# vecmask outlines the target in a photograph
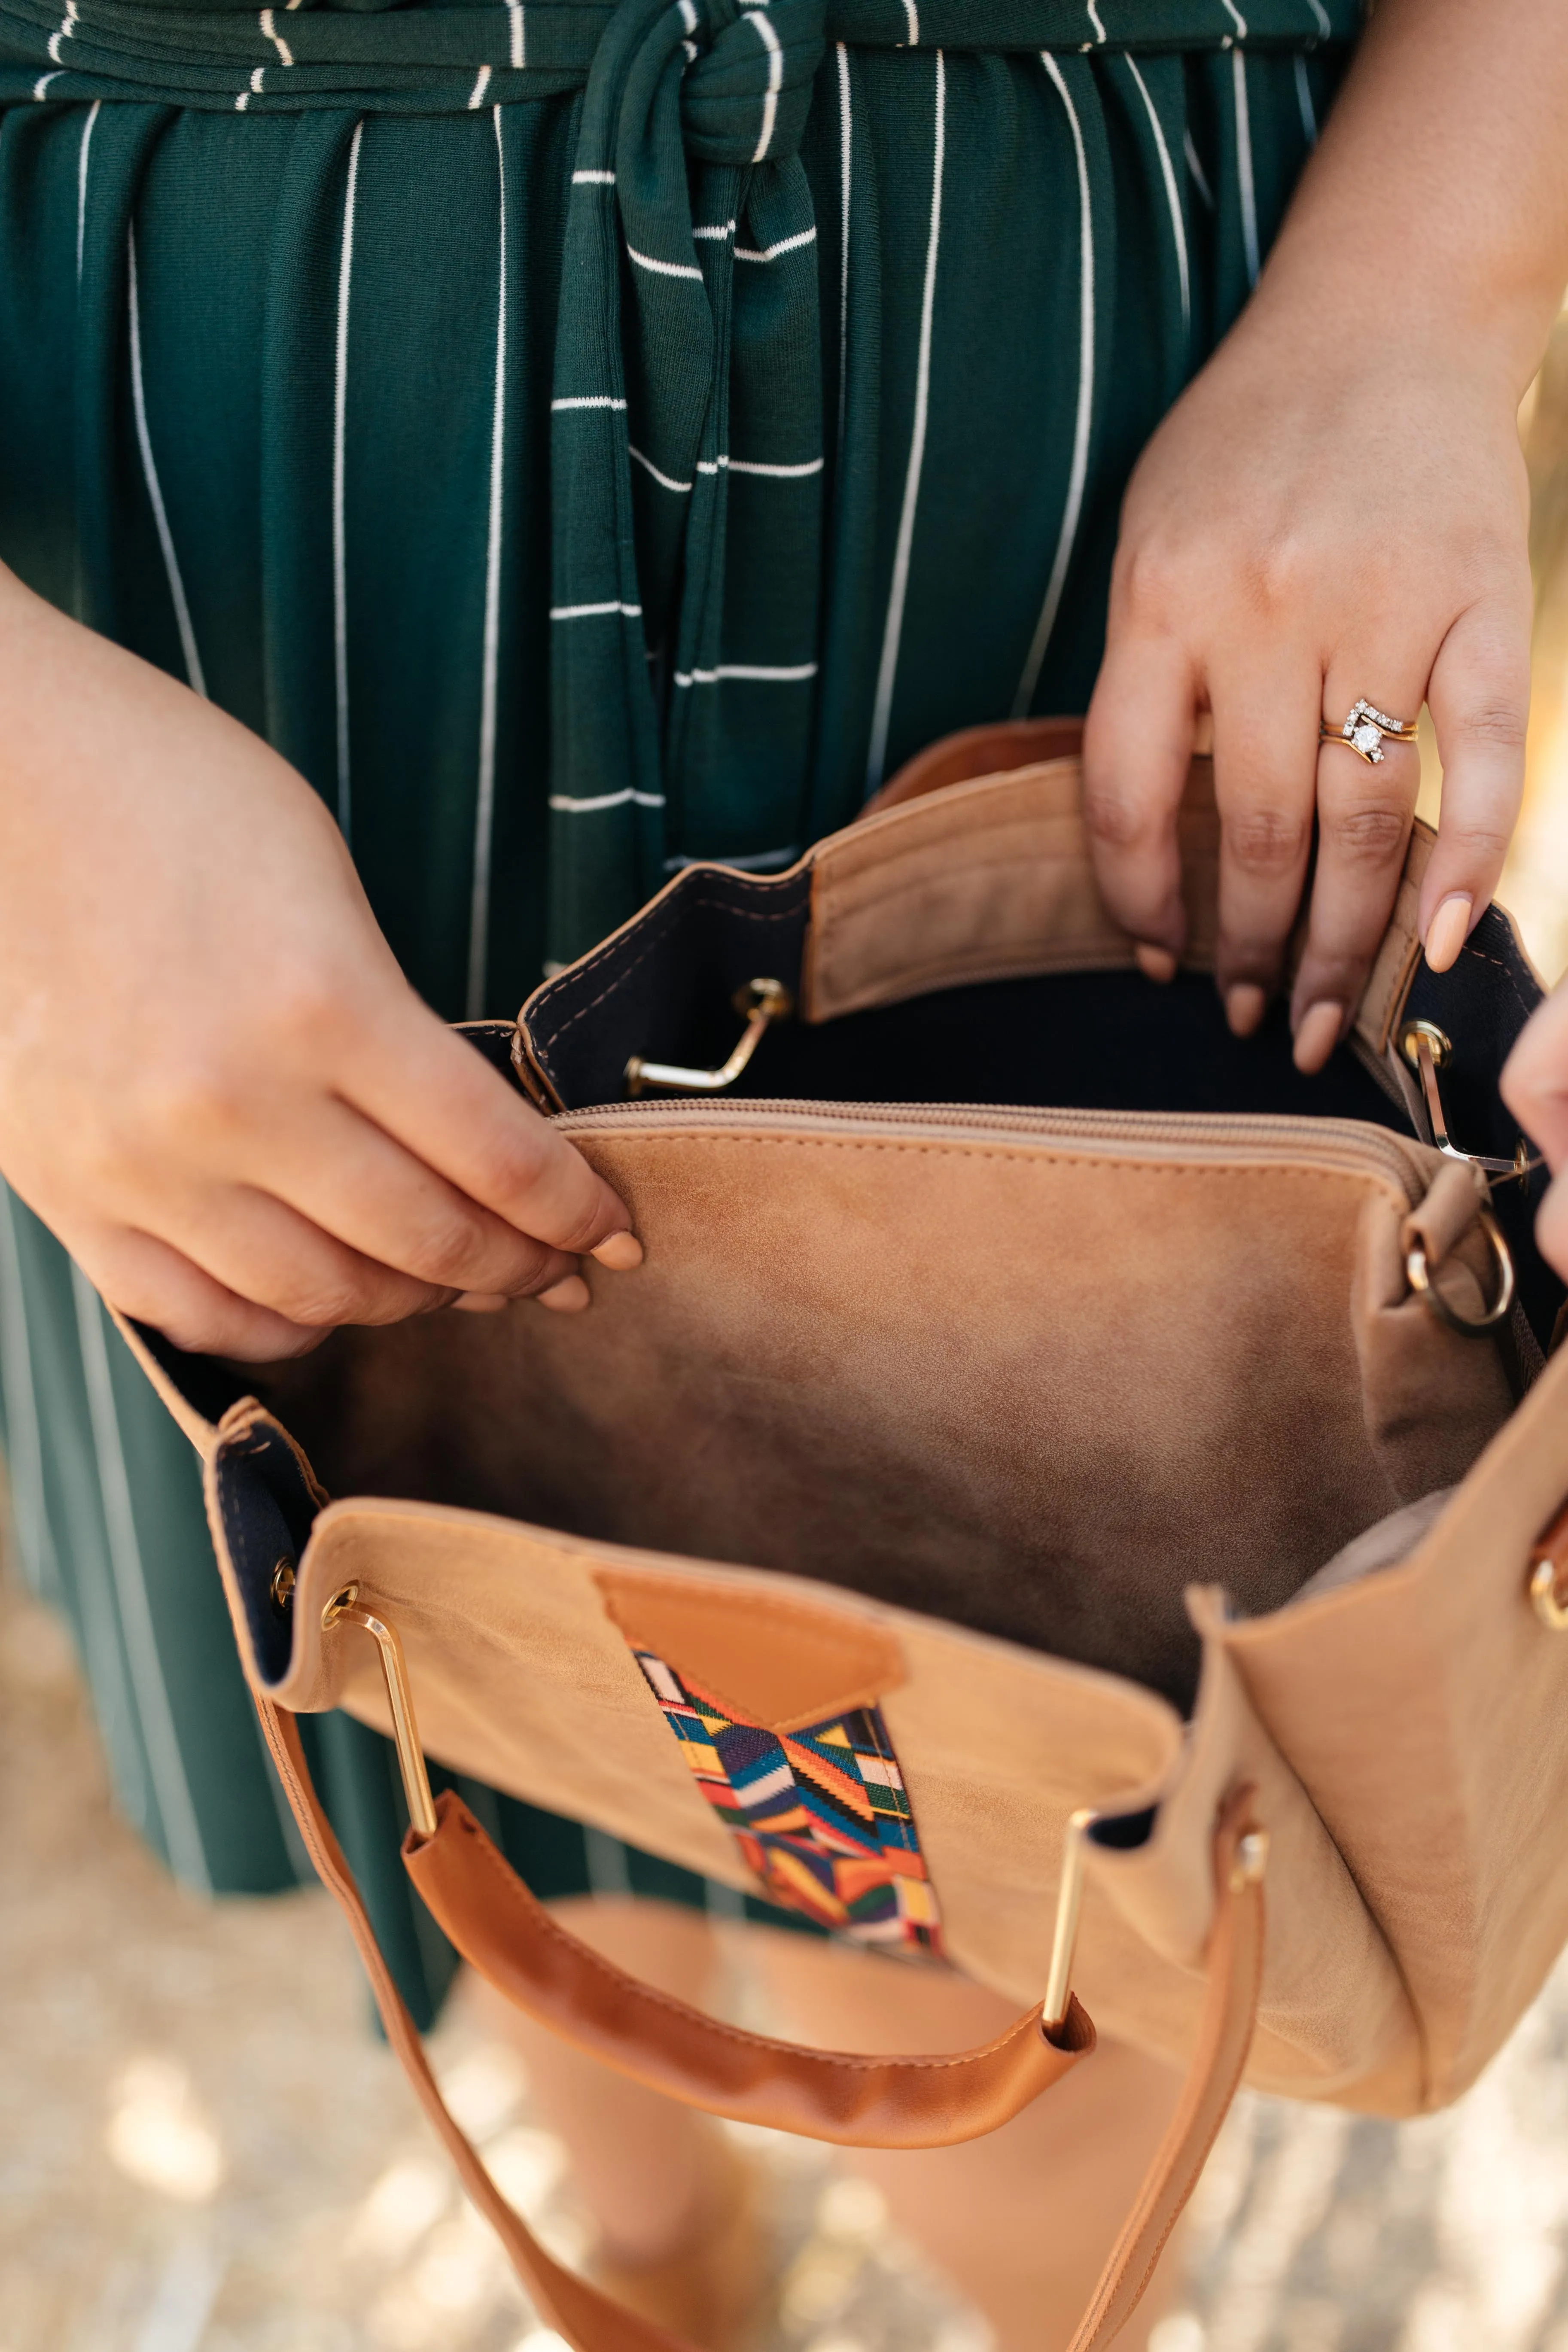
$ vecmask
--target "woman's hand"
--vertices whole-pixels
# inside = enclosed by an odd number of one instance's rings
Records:
[[[376,926],[336,826],[303,780],[258,738],[181,686],[61,616],[0,572],[0,1171],[59,1236],[108,1300],[189,1348],[262,1360],[303,1352],[336,1324],[386,1322],[458,1300],[533,1295],[566,1309],[587,1304],[575,1254],[624,1268],[641,1257],[624,1205],[581,1156],[414,995]]]
[[[1380,0],[1243,318],[1144,452],[1126,499],[1104,667],[1091,705],[1085,751],[1088,804],[1101,887],[1154,976],[1169,976],[1184,939],[1173,821],[1199,712],[1211,710],[1222,835],[1218,978],[1233,1028],[1254,1028],[1279,976],[1317,835],[1308,937],[1290,1005],[1299,1064],[1319,1068],[1346,1028],[1394,899],[1415,796],[1415,750],[1388,742],[1376,767],[1317,736],[1321,719],[1337,730],[1359,698],[1404,720],[1429,703],[1445,769],[1441,826],[1418,908],[1429,962],[1449,966],[1495,886],[1521,790],[1531,614],[1525,480],[1513,421],[1568,282],[1568,12],[1531,0],[1510,14],[1508,40],[1474,0]]]
[[[1537,1214],[1536,1239],[1542,1254],[1568,1282],[1568,983],[1565,980],[1532,1016],[1519,1039],[1501,1074],[1501,1093],[1509,1108],[1545,1159],[1554,1179]]]
[[[1105,662],[1089,714],[1086,745],[1088,807],[1100,885],[1116,918],[1142,943],[1146,968],[1167,977],[1185,939],[1174,826],[1199,709],[1212,710],[1216,791],[1222,825],[1216,975],[1235,1032],[1255,1029],[1279,979],[1316,841],[1309,928],[1290,1004],[1298,1063],[1318,1069],[1347,1029],[1391,912],[1408,843],[1420,772],[1415,746],[1385,740],[1379,765],[1318,736],[1321,716],[1337,728],[1359,697],[1404,719],[1429,702],[1444,766],[1443,817],[1418,909],[1431,962],[1446,969],[1493,894],[1519,806],[1529,690],[1528,491],[1515,425],[1516,395],[1487,353],[1436,356],[1377,338],[1302,349],[1277,316],[1237,330],[1150,442],[1126,497]]]

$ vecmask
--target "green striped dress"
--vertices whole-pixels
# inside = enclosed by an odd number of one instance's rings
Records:
[[[500,0],[486,5],[174,5],[174,0],[0,0],[0,557],[43,595],[218,701],[295,762],[335,811],[395,951],[442,1014],[509,1014],[548,967],[579,953],[692,857],[772,870],[847,820],[899,761],[944,731],[1001,716],[1084,708],[1099,658],[1120,495],[1140,446],[1244,304],[1356,35],[1360,0]],[[303,1874],[239,1679],[202,1521],[195,1466],[64,1253],[0,1186],[0,1390],[19,1554],[31,1581],[71,1616],[123,1811],[187,1883],[218,1892],[270,1890]],[[313,1728],[322,1784],[418,2013],[429,2015],[451,1961],[395,1864],[400,1799],[384,1743],[339,1717]],[[483,1792],[489,1821],[543,1891],[627,1886],[704,1899],[700,1885],[593,1833]]]

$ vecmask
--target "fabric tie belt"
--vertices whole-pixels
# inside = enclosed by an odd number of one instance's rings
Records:
[[[355,100],[365,110],[446,110],[542,96],[583,85],[617,7],[593,0],[505,0],[494,6],[188,8],[135,0],[4,0],[0,7],[0,98],[37,94],[56,100],[120,96],[216,108],[305,108]],[[1225,0],[814,0],[797,22],[816,21],[816,37],[865,47],[1139,52],[1289,47],[1354,38],[1362,18],[1361,0],[1249,0],[1244,10]],[[695,111],[755,104],[768,88],[748,37],[726,46],[723,32],[743,13],[710,3],[696,13],[709,42],[697,77],[706,87]],[[797,70],[804,65],[805,32],[797,29]]]
[[[1125,52],[1143,54],[1135,116],[1170,184],[1169,152],[1182,153],[1180,51],[1254,47],[1300,49],[1355,34],[1358,0],[620,0],[616,7],[520,0],[491,7],[185,9],[115,0],[0,0],[0,102],[119,100],[252,113],[336,108],[348,132],[360,114],[499,110],[508,102],[575,91],[576,137],[563,247],[552,407],[552,954],[574,958],[665,877],[670,849],[701,842],[719,779],[758,781],[759,759],[802,775],[812,768],[824,533],[823,338],[814,199],[798,149],[826,46],[936,52],[911,80],[910,105],[937,114],[939,203],[944,49],[1042,55],[1083,187],[1113,182],[1099,73],[1131,73]],[[764,645],[744,604],[748,582],[771,583]],[[1184,329],[1170,368],[1172,396],[1191,365]],[[726,580],[726,548],[738,539],[745,556]]]

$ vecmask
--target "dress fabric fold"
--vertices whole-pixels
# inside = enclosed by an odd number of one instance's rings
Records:
[[[1014,714],[1083,709],[1098,667],[1119,503],[1140,447],[1243,307],[1352,51],[1361,10],[1344,0],[636,0],[468,6],[187,8],[148,0],[0,0],[0,558],[45,597],[216,700],[293,761],[335,814],[404,970],[443,1016],[511,1015],[544,969],[578,955],[692,858],[772,872],[853,814],[903,759],[948,730]],[[122,1810],[185,1881],[218,1891],[266,1891],[304,1874],[249,1716],[203,1526],[195,1467],[82,1280],[29,1209],[0,1190],[0,1394],[18,1553],[27,1578],[72,1619]],[[321,1781],[418,2014],[431,2014],[451,1957],[402,1881],[396,1774],[384,1742],[342,1717],[312,1727]],[[735,1897],[504,1797],[465,1791],[541,1892],[635,1890],[732,1909]]]

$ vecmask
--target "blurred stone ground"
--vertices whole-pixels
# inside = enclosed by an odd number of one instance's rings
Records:
[[[328,1899],[315,1893],[210,1906],[175,1888],[113,1813],[66,1637],[13,1583],[0,1583],[0,2352],[555,2352],[462,2200],[389,2055],[372,2034],[358,1966]],[[1197,2199],[1184,2308],[1158,2329],[1153,2352],[1568,2352],[1568,1969],[1563,1969],[1481,2084],[1449,2114],[1397,2127],[1246,2096],[1220,2141]],[[819,2148],[756,2134],[777,2189],[782,2281],[771,2352],[984,2352],[984,2331],[888,2231],[875,2192],[838,2176]],[[1568,327],[1563,324],[1521,419],[1531,480],[1538,605],[1529,798],[1500,896],[1520,918],[1540,969],[1553,980],[1568,963]],[[458,2011],[434,2039],[447,2093],[506,2189],[565,2260],[590,2242],[552,2138],[533,2121],[517,2063]],[[1424,814],[1436,809],[1436,752],[1427,741]]]
[[[487,2231],[468,2210],[390,2055],[371,2033],[360,1969],[333,1908],[320,1893],[212,1906],[176,1889],[113,1811],[67,1641],[13,1581],[0,1591],[0,2352],[558,2352],[525,2305]],[[1246,2097],[1226,2129],[1200,2193],[1184,2307],[1158,2329],[1153,2352],[1568,2352],[1568,1970],[1563,1971],[1482,2084],[1450,2114],[1398,2127]],[[985,2331],[888,2231],[875,2191],[837,2175],[821,2148],[755,2133],[776,2189],[782,2287],[769,2352],[985,2352]],[[552,2137],[533,2120],[517,2062],[458,2011],[434,2039],[447,2093],[505,2188],[563,2259],[579,2260],[590,2242]]]

